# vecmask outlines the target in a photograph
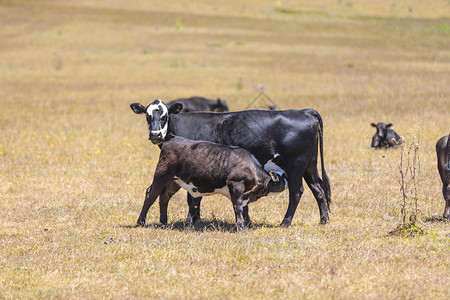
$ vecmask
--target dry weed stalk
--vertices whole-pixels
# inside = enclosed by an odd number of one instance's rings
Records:
[[[422,229],[417,226],[417,216],[419,212],[418,201],[418,187],[420,175],[420,160],[418,152],[420,148],[420,134],[416,136],[412,136],[409,143],[402,137],[402,142],[399,146],[401,150],[400,153],[400,161],[398,166],[400,175],[399,183],[402,195],[401,210],[401,214],[402,222],[397,228],[390,232],[391,235],[412,236],[425,233]],[[418,134],[420,128],[418,126]],[[406,152],[405,147],[408,147]]]

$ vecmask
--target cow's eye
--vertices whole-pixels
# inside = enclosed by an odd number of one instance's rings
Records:
[[[162,122],[166,122],[167,120],[167,116],[162,116],[161,119]]]

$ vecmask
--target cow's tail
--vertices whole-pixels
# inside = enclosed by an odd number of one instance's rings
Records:
[[[447,144],[445,148],[445,155],[446,161],[444,167],[445,173],[445,177],[448,181],[450,177],[450,135],[449,133],[447,140]]]
[[[323,186],[327,203],[328,209],[331,212],[330,208],[332,200],[331,199],[331,190],[328,176],[327,175],[325,169],[323,153],[323,124],[322,119],[320,115],[316,110],[314,115],[315,115],[319,122],[319,146],[321,163],[322,175],[322,179],[324,186]]]

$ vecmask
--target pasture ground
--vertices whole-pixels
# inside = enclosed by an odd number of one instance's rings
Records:
[[[446,299],[450,277],[450,224],[441,220],[444,206],[434,149],[437,139],[450,132],[450,9],[448,0],[371,1],[325,0],[312,4],[308,1],[122,1],[48,0],[28,1],[2,0],[0,8],[0,298],[93,298],[240,299],[244,298],[367,299]],[[147,104],[157,97],[166,100],[195,95],[225,99],[232,110],[245,109],[262,86],[279,109],[315,107],[324,119],[325,166],[331,181],[333,200],[331,223],[319,226],[319,211],[311,192],[307,187],[290,228],[279,228],[288,204],[287,192],[260,200],[249,207],[255,226],[243,233],[235,233],[233,209],[228,199],[221,196],[207,197],[202,202],[202,221],[191,229],[183,226],[187,211],[184,191],[176,194],[169,206],[169,228],[158,227],[158,204],[150,209],[147,228],[133,228],[160,151],[148,142],[145,118],[134,114],[129,108],[131,101]],[[392,122],[396,131],[407,139],[420,135],[419,219],[425,235],[409,238],[387,236],[400,222],[399,150],[372,151],[369,144],[374,130],[369,124],[378,121]]]

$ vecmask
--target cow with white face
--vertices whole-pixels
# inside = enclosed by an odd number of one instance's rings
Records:
[[[331,200],[331,193],[329,181],[325,171],[323,156],[323,126],[322,119],[319,113],[312,109],[279,111],[257,110],[218,113],[198,112],[179,114],[183,106],[179,103],[173,104],[169,109],[161,100],[157,99],[147,106],[137,103],[130,104],[131,109],[138,114],[145,114],[148,122],[149,138],[153,144],[161,145],[166,139],[171,134],[193,140],[202,140],[220,144],[240,147],[250,152],[267,172],[273,171],[287,178],[289,193],[289,206],[282,222],[283,226],[290,226],[304,188],[303,189],[303,178],[313,193],[319,207],[320,217],[320,223],[330,222],[328,213]],[[189,212],[187,222],[194,222],[200,218],[200,204],[201,198],[193,198],[188,194]],[[319,149],[321,161],[322,177],[320,179],[317,167]],[[168,187],[166,191],[170,198],[174,190]],[[161,211],[161,215],[168,212]]]
[[[168,127],[168,123],[169,111],[165,104],[161,100],[157,99],[151,105],[147,106],[146,111],[146,116],[148,124],[149,136],[149,140],[154,144],[160,144],[165,138],[167,134]]]

